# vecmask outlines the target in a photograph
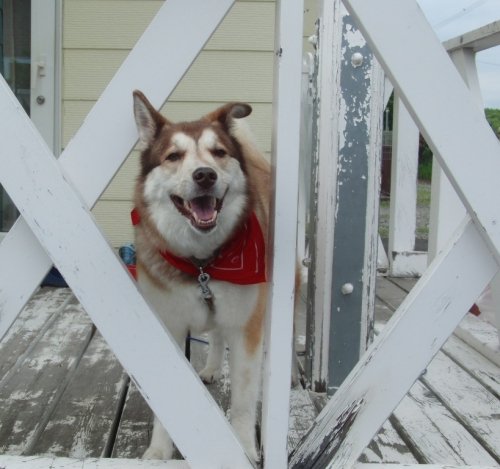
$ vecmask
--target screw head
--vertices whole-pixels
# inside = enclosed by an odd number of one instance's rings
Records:
[[[360,67],[363,63],[364,58],[362,54],[360,52],[356,52],[352,54],[351,59],[351,63],[354,68]]]

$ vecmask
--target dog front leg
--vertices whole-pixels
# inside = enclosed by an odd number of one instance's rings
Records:
[[[204,368],[200,371],[199,375],[203,382],[207,384],[210,384],[217,380],[221,377],[221,372],[225,348],[225,343],[222,335],[219,330],[214,330],[209,333],[209,346],[207,360]]]
[[[258,396],[260,387],[262,352],[262,342],[260,338],[257,344],[249,344],[245,333],[241,330],[241,333],[235,334],[228,340],[230,351],[229,357],[231,385],[231,402],[230,415],[231,423],[237,434],[249,457],[256,463],[259,459],[259,452],[256,446],[255,428]]]
[[[174,445],[171,438],[155,414],[154,419],[151,441],[149,446],[143,455],[143,459],[158,459],[163,460],[172,459],[174,450]],[[183,350],[185,345],[185,341],[187,334],[187,330],[174,331],[170,330],[173,337],[181,349]]]

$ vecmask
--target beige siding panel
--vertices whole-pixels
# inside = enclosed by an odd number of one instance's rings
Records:
[[[99,226],[113,247],[118,247],[122,245],[133,241],[133,230],[130,219],[130,212],[132,208],[132,203],[127,201],[100,201],[96,205],[92,212]]]
[[[133,197],[134,188],[136,179],[139,173],[140,164],[140,153],[134,150],[126,160],[101,197],[100,200],[114,201],[130,201]]]
[[[174,91],[170,100],[175,101],[203,101],[222,102],[235,100],[253,102],[272,102],[273,52],[264,52],[203,51],[189,70],[184,78]],[[76,50],[72,49],[64,51],[64,75],[63,100],[96,100],[100,95],[126,56],[127,51],[109,50]]]
[[[83,123],[85,118],[88,114],[95,103],[95,101],[63,101],[62,110],[62,145],[64,149],[70,140],[72,138]]]
[[[63,28],[64,48],[82,48],[95,49],[106,48],[131,49],[151,21],[163,2],[156,0],[143,0],[139,1],[121,0],[65,0],[63,11]]]
[[[207,44],[205,49],[224,50],[239,50],[274,51],[274,33],[275,7],[274,3],[261,3],[237,2],[233,7]]]
[[[93,49],[131,49],[152,19],[163,2],[155,0],[132,1],[128,0],[66,0],[64,11],[64,48]],[[230,11],[204,49],[221,50],[253,50],[272,51],[274,39],[274,3],[261,4],[250,2],[237,2]]]
[[[270,151],[271,147],[272,119],[272,107],[271,103],[250,103],[253,109],[252,114],[249,116],[248,121],[256,140],[258,147],[263,151]],[[175,122],[195,120],[223,104],[222,102],[217,103],[197,102],[168,102],[161,112],[170,119]],[[86,116],[94,104],[94,101],[65,101],[63,108],[63,146],[66,146],[69,141],[79,128],[83,122]],[[132,103],[129,111],[132,113]]]

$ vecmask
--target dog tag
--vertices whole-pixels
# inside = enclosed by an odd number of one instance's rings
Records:
[[[208,283],[210,280],[210,276],[208,273],[204,272],[200,269],[201,272],[199,276],[198,275],[198,280],[202,295],[203,299],[207,301],[212,300],[213,296],[212,292],[208,285]]]

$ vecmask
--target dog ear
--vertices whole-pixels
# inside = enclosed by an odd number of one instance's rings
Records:
[[[229,128],[231,125],[233,119],[240,119],[246,117],[251,114],[252,108],[249,104],[240,102],[232,102],[225,105],[206,115],[205,118],[212,122],[217,121],[221,123],[224,127]]]
[[[159,129],[170,122],[160,114],[152,105],[141,91],[135,90],[133,94],[134,105],[133,106],[135,120],[139,135],[139,142],[143,148],[147,148],[152,142]]]

